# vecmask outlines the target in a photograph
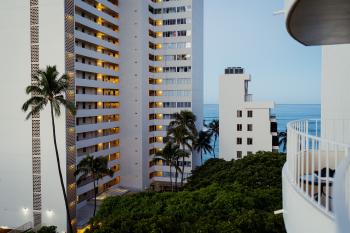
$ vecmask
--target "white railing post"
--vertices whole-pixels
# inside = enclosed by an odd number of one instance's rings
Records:
[[[350,227],[349,203],[349,175],[350,158],[349,153],[350,155],[349,147],[345,152],[346,157],[342,162],[337,168],[335,176],[334,197],[333,201],[335,213],[336,219],[335,217],[337,228],[337,233],[345,233],[349,231]]]

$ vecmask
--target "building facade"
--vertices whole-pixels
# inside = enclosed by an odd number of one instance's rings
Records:
[[[66,216],[60,188],[53,147],[49,112],[45,111],[28,121],[24,120],[25,116],[20,109],[27,97],[24,92],[24,88],[31,83],[31,76],[48,65],[56,65],[59,71],[69,76],[69,88],[66,94],[67,98],[76,104],[77,112],[75,116],[68,113],[57,120],[56,125],[61,160],[71,214],[75,228],[84,227],[89,217],[83,213],[94,193],[92,179],[77,185],[74,173],[76,165],[88,154],[97,157],[108,157],[108,165],[114,172],[114,177],[105,177],[99,181],[98,193],[102,193],[113,187],[140,191],[156,185],[158,187],[166,186],[169,180],[169,170],[161,160],[155,163],[150,163],[156,151],[162,149],[167,126],[177,112],[190,109],[198,117],[199,126],[202,121],[203,103],[203,2],[190,0],[63,0],[33,0],[26,2],[18,0],[6,0],[0,10],[1,23],[0,28],[10,36],[2,39],[1,48],[4,52],[1,69],[4,73],[3,80],[6,84],[1,91],[2,106],[9,106],[8,98],[13,100],[7,114],[1,115],[2,125],[1,139],[2,143],[0,161],[0,191],[4,197],[0,202],[0,226],[15,227],[31,221],[35,226],[44,225],[56,225],[60,231],[66,231]],[[185,173],[189,174],[199,161],[196,157],[190,157],[186,163]]]
[[[251,76],[245,73],[243,68],[237,67],[225,68],[225,74],[220,77],[219,119],[221,127],[220,130],[220,157],[226,160],[239,159],[247,155],[260,151],[278,151],[277,124],[276,119],[270,114],[275,104],[272,102],[259,102],[253,101],[252,96],[248,91],[248,85],[251,80]]]

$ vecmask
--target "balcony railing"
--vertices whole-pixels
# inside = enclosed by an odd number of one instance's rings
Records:
[[[349,156],[350,145],[336,142],[320,137],[321,122],[318,120],[301,120],[299,121],[294,121],[288,124],[287,161],[286,166],[288,178],[296,190],[307,200],[322,212],[329,216],[334,217],[334,207],[333,202],[338,195],[334,191],[335,172],[337,168]],[[349,200],[350,189],[348,187],[346,195]],[[343,202],[344,205],[350,202]]]

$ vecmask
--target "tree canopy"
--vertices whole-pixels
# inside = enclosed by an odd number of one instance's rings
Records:
[[[147,233],[151,232],[158,233],[174,233],[178,232],[185,233],[197,232],[206,233],[219,233],[223,232],[244,233],[285,233],[282,215],[276,216],[272,212],[282,208],[281,170],[285,160],[285,156],[268,152],[260,152],[239,160],[227,162],[219,159],[211,159],[202,166],[195,170],[184,190],[176,193],[164,192],[166,193],[146,192],[120,197],[109,198],[103,204],[95,217],[92,221],[94,226],[91,231],[97,233],[105,233],[109,232],[122,233],[132,232],[139,233]]]

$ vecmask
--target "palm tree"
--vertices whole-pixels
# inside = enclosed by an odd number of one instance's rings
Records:
[[[172,167],[175,167],[176,179],[175,183],[177,188],[177,176],[179,169],[181,172],[181,170],[178,165],[178,161],[182,154],[181,155],[181,150],[179,149],[179,145],[177,145],[169,141],[169,143],[168,141],[163,149],[164,150],[159,151],[156,153],[156,157],[153,160],[153,162],[157,162],[159,159],[160,158],[164,160],[169,166],[170,176],[170,181],[171,189],[173,192],[172,172]]]
[[[283,132],[279,132],[278,135],[279,143],[278,141],[279,145],[279,146],[283,145],[282,149],[284,153],[286,151],[287,143],[287,131]]]
[[[77,168],[74,174],[76,176],[80,175],[77,181],[78,185],[79,184],[84,181],[91,179],[93,180],[94,194],[94,210],[93,215],[95,218],[97,202],[96,201],[98,190],[98,184],[99,180],[108,175],[112,177],[114,173],[109,167],[108,169],[108,159],[105,157],[98,157],[94,158],[93,156],[87,155],[77,166]]]
[[[211,138],[209,132],[205,131],[200,131],[193,143],[193,149],[200,153],[201,160],[201,164],[203,164],[203,152],[206,153],[211,153],[213,149],[213,148],[211,145]]]
[[[187,110],[184,110],[179,113],[175,113],[175,118],[174,120],[170,122],[169,126],[168,135],[169,136],[173,134],[174,136],[174,130],[175,128],[179,128],[177,133],[180,133],[175,140],[177,144],[182,146],[182,150],[186,151],[186,147],[191,150],[192,150],[191,143],[193,142],[193,138],[195,138],[198,134],[197,129],[195,124],[196,122],[196,117],[192,112]],[[181,184],[182,187],[183,185],[184,177],[185,159],[188,154],[184,153],[183,152],[182,163]]]
[[[204,125],[208,128],[210,136],[213,137],[214,137],[214,142],[212,152],[213,152],[213,156],[214,158],[216,157],[215,153],[216,145],[217,140],[219,136],[219,120],[215,120],[211,121],[208,125]]]
[[[196,123],[196,117],[192,112],[187,110],[184,110],[179,113],[175,113],[174,116],[174,120],[169,123],[169,128],[175,128],[179,126],[181,126],[183,127],[189,132],[193,135],[197,135],[197,131],[195,123]]]
[[[187,131],[185,127],[181,126],[178,126],[174,128],[171,127],[168,129],[167,136],[165,139],[165,142],[169,141],[182,147],[182,150],[185,152],[187,148],[191,150],[192,150],[192,148],[191,144],[193,140],[193,136]],[[182,153],[182,163],[181,182],[181,186],[183,186],[184,174],[185,160],[186,156],[187,158],[189,153]]]
[[[45,70],[38,71],[38,74],[33,77],[34,81],[34,84],[30,85],[26,88],[26,94],[31,94],[32,96],[22,105],[22,110],[26,112],[30,107],[31,109],[26,117],[27,121],[31,116],[36,114],[43,110],[48,104],[50,105],[52,126],[54,144],[56,155],[57,164],[59,175],[61,187],[64,198],[70,232],[74,232],[73,231],[66,192],[63,179],[62,174],[59,155],[57,145],[56,133],[55,124],[55,116],[59,117],[61,113],[61,105],[74,115],[76,111],[73,103],[66,100],[64,94],[68,87],[68,79],[66,75],[59,76],[59,72],[57,71],[56,66],[47,66]]]

